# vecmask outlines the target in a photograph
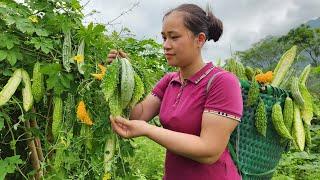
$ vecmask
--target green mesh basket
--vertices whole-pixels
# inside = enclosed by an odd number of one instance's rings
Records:
[[[266,138],[258,133],[254,124],[255,120],[255,110],[257,106],[257,103],[249,108],[245,106],[250,85],[249,81],[241,81],[242,94],[244,105],[244,109],[241,123],[239,125],[236,130],[232,133],[228,147],[233,159],[237,166],[239,171],[241,174],[243,179],[271,179],[274,172],[278,164],[282,154],[288,147],[288,143],[280,143],[280,138],[273,126],[271,116],[272,106],[277,102],[281,102],[281,106],[283,107],[285,99],[289,94],[287,91],[270,86],[260,87],[260,96],[263,100],[266,106],[267,116],[268,120]]]

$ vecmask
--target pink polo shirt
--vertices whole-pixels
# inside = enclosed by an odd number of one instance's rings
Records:
[[[161,124],[164,128],[175,131],[200,136],[201,128],[202,115],[204,111],[221,115],[226,116],[239,121],[242,115],[242,107],[243,109],[241,90],[239,82],[236,76],[229,72],[215,66],[211,63],[206,63],[208,64],[186,81],[184,85],[180,82],[179,72],[168,73],[158,82],[152,91],[152,94],[158,97],[161,101],[161,106],[159,114]],[[181,156],[167,150],[166,154],[164,180],[211,180],[215,179],[220,180],[234,180],[241,179],[234,164],[227,147],[218,161],[211,165],[203,164]],[[206,87],[210,78],[219,71],[224,71],[216,76],[211,85],[206,94]]]

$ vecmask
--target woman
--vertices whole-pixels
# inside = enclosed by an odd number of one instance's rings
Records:
[[[182,180],[229,179],[235,180],[241,178],[226,146],[231,134],[238,124],[242,115],[242,99],[240,86],[236,76],[215,66],[211,63],[204,63],[201,54],[201,49],[207,40],[218,41],[222,33],[222,22],[210,12],[206,12],[198,6],[193,4],[183,4],[165,14],[163,21],[162,32],[164,53],[169,65],[178,67],[180,71],[167,74],[160,80],[149,95],[140,103],[135,106],[131,113],[129,121],[121,117],[110,117],[114,131],[124,138],[132,138],[144,135],[167,149],[165,164],[164,180]],[[146,123],[158,114],[163,128]],[[119,53],[113,50],[108,55],[110,62]],[[208,82],[215,73],[216,75],[207,91]],[[119,54],[125,57],[125,52]]]

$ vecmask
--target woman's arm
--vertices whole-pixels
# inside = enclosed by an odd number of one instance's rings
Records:
[[[147,122],[157,115],[159,112],[160,106],[161,104],[160,99],[150,94],[148,95],[147,95],[145,99],[136,105],[132,110],[130,114],[130,118],[128,119],[136,119],[143,120]]]
[[[182,156],[186,157],[198,162],[207,164],[211,164],[217,161],[225,149],[229,140],[230,136],[232,132],[235,128],[237,126],[238,122],[229,118],[213,114],[208,113],[204,113],[203,115],[201,132],[200,136],[192,135],[173,131],[151,125],[144,122],[134,121],[129,121],[119,117],[114,119],[112,117],[112,125],[116,132],[123,137],[130,138],[144,135],[148,137],[166,148],[170,151]]]

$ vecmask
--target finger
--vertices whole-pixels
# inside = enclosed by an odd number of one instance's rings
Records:
[[[120,116],[115,117],[114,119],[116,123],[120,123],[126,126],[130,126],[131,125],[130,121]]]
[[[116,122],[115,120],[116,118],[111,117],[111,122],[113,126],[117,126],[117,128],[121,128],[123,131],[127,131],[128,129],[128,127],[124,124],[120,122]]]
[[[110,120],[111,124],[113,130],[116,131],[118,128],[119,130],[119,126],[121,128],[118,123],[117,124],[112,116],[110,116]]]
[[[111,49],[109,53],[116,54],[118,53],[118,51],[114,49]]]
[[[119,52],[119,55],[124,58],[128,57],[127,56],[126,52],[125,54],[121,49]]]
[[[125,130],[118,126],[120,125],[116,124],[114,120],[111,120],[112,126],[114,131],[118,134],[123,137],[126,137],[126,130]]]
[[[127,129],[127,127],[120,123],[116,123],[118,126],[125,130]]]
[[[106,61],[109,65],[116,57],[116,55],[109,55]]]
[[[112,129],[114,131],[116,131],[117,126],[116,128],[117,124],[113,121],[115,120],[110,120]]]
[[[129,130],[128,129],[128,127],[124,124],[120,122],[115,122],[115,124],[125,131]]]
[[[116,54],[108,54],[108,58],[115,58],[116,56]]]

